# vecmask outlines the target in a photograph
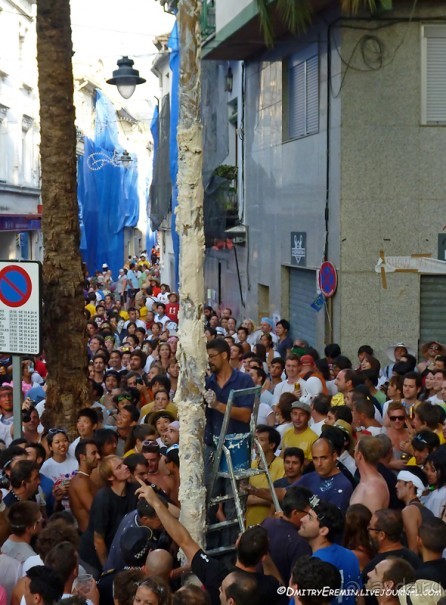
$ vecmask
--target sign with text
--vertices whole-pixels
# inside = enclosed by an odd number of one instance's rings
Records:
[[[306,232],[291,232],[291,265],[303,267],[307,266],[306,265]]]
[[[41,350],[41,263],[34,261],[19,262],[5,261],[0,261],[0,351],[17,355],[38,355]]]

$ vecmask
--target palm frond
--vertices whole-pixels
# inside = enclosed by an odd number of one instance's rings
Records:
[[[271,48],[274,44],[274,35],[271,18],[269,11],[269,0],[256,0],[257,6],[259,11],[260,25],[264,38],[266,45]]]
[[[360,9],[364,7],[369,9],[371,13],[376,13],[378,9],[381,5],[385,9],[390,9],[392,4],[391,0],[341,0],[341,7],[342,11],[351,14],[357,13]]]
[[[310,0],[278,0],[278,8],[284,23],[285,23],[292,33],[301,33],[306,31],[312,20],[312,10]]]
[[[306,31],[307,27],[311,23],[312,15],[311,3],[310,0],[278,0],[277,7],[284,23],[292,33],[297,33]],[[270,11],[271,0],[256,0],[259,12],[261,30],[262,30],[265,41],[268,47],[274,46],[274,33]]]

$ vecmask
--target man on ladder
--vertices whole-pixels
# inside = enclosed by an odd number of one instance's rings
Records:
[[[234,390],[249,389],[254,387],[254,383],[249,375],[232,368],[229,362],[230,354],[230,347],[224,339],[215,339],[207,344],[207,350],[210,370],[212,373],[207,377],[205,399],[207,404],[206,415],[205,442],[205,483],[208,490],[211,488],[213,463],[230,393]],[[227,436],[231,435],[246,434],[250,432],[250,422],[254,401],[254,394],[235,398],[231,408],[227,432]],[[218,520],[222,521],[235,516],[235,505],[233,500],[228,500],[219,513]],[[214,494],[208,494],[208,499],[217,493],[225,495],[231,492],[229,479],[219,479],[215,484]],[[236,526],[223,532],[223,541],[227,544],[234,544],[239,531]],[[211,523],[216,520],[216,509],[209,511]],[[213,546],[217,545],[214,541]]]

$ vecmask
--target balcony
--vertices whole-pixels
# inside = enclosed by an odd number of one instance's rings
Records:
[[[200,25],[202,41],[204,44],[208,39],[212,38],[215,33],[216,25],[216,15],[215,0],[203,0],[202,4],[202,8],[200,21]]]

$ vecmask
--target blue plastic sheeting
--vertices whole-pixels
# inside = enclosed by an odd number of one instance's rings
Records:
[[[153,141],[153,164],[152,175],[154,174],[158,152],[159,146],[159,109],[158,104],[155,108],[150,127],[150,129]],[[146,235],[146,250],[150,253],[151,248],[156,244],[157,238],[157,232],[152,230],[150,225],[150,221],[148,221]],[[148,195],[147,209],[146,211],[147,217],[150,217],[150,198]]]
[[[107,263],[115,278],[124,263],[124,227],[136,227],[139,216],[139,201],[137,184],[138,176],[136,160],[127,168],[113,165],[109,162],[103,162],[98,170],[91,170],[88,165],[88,160],[92,154],[100,153],[105,156],[92,156],[112,158],[115,148],[119,155],[125,150],[118,144],[117,120],[115,109],[101,92],[97,90],[96,107],[96,127],[95,142],[85,137],[84,154],[78,160],[78,199],[80,207],[79,211],[81,227],[81,253],[91,275],[101,267],[103,263]]]
[[[175,263],[175,291],[178,291],[179,279],[179,256],[180,246],[179,237],[176,228],[176,218],[175,211],[178,204],[178,193],[177,184],[178,162],[177,132],[179,117],[179,68],[180,64],[179,41],[177,22],[174,26],[168,41],[168,47],[171,51],[169,60],[169,64],[171,71],[171,101],[170,124],[170,173],[172,185],[172,216],[171,229]]]

